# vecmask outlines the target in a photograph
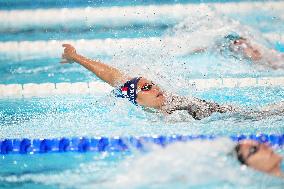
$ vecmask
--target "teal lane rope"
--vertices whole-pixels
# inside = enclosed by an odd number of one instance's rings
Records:
[[[7,139],[0,140],[0,146],[1,154],[32,154],[37,153],[60,152],[85,152],[89,151],[102,152],[106,151],[109,152],[114,152],[129,151],[132,149],[143,150],[146,144],[154,144],[162,146],[165,146],[172,143],[180,141],[183,142],[195,140],[197,139],[202,140],[214,140],[217,136],[198,135],[194,136],[190,135],[176,135],[166,136],[160,135],[162,136],[152,136],[132,137],[134,136],[126,137],[95,137],[91,138],[83,137],[63,138],[55,139]],[[269,134],[260,134],[258,135],[244,135],[230,136],[230,139],[237,142],[246,139],[252,139],[262,143],[268,143],[273,146],[283,147],[284,143],[284,134],[280,135]]]

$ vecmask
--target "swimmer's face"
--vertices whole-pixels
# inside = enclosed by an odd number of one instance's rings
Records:
[[[244,53],[244,50],[250,47],[250,46],[247,41],[246,39],[242,38],[235,40],[231,42],[230,47],[231,50],[236,52],[240,52]]]
[[[165,99],[164,94],[160,88],[152,82],[144,78],[141,78],[138,83],[137,90],[139,91],[137,95],[137,100],[138,104],[143,106],[148,107],[159,109],[163,104]]]
[[[250,44],[245,38],[240,38],[240,39],[233,41],[232,45],[230,45],[230,49],[233,51],[238,52],[244,53],[243,54],[245,57],[255,61],[260,60],[262,58],[261,54],[258,49],[257,49]]]
[[[261,144],[255,141],[251,140],[245,140],[240,143],[240,149],[238,154],[241,155],[246,165],[255,169],[261,171],[269,173],[273,173],[274,170],[279,167],[280,164],[282,160],[281,156],[280,156],[273,151],[271,147],[270,147],[266,144]]]

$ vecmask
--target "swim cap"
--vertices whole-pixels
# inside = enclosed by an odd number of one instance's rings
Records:
[[[131,102],[136,105],[137,105],[136,99],[137,97],[137,85],[139,81],[142,78],[140,77],[136,77],[128,81],[122,86],[118,89],[118,93],[114,94],[116,95],[116,97],[126,98]]]
[[[232,33],[231,33],[224,37],[226,39],[231,42],[233,42],[233,41],[241,39],[240,35],[234,32]]]

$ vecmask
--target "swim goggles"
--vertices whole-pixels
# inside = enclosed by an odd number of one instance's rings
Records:
[[[145,91],[143,92],[147,91],[150,91],[152,89],[153,85],[156,85],[152,82],[150,83],[146,83],[139,89],[137,89],[136,94],[137,94],[141,91]]]
[[[247,165],[247,160],[252,156],[256,154],[260,149],[260,143],[253,145],[249,147],[249,151],[247,156],[245,158],[243,155],[240,151],[241,146],[240,144],[236,145],[235,149],[236,155],[238,159],[241,164]]]
[[[248,159],[259,151],[260,147],[260,144],[256,144],[258,145],[254,145],[249,148],[249,152],[246,158],[242,159],[245,161],[243,162],[247,162]]]

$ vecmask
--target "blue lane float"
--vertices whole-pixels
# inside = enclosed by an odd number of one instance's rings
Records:
[[[30,139],[26,138],[22,139],[6,139],[0,140],[0,146],[1,154],[27,154],[57,152],[85,152],[89,151],[102,152],[108,151],[109,152],[120,152],[134,150],[143,150],[146,145],[153,144],[163,146],[163,147],[175,142],[183,142],[195,140],[214,140],[218,136],[196,135],[195,136],[189,135],[177,135],[165,136],[146,136],[136,137],[132,136],[128,137],[94,137],[90,138],[86,137],[81,137],[49,139]],[[230,136],[231,139],[236,142],[246,139],[250,139],[255,140],[262,143],[268,143],[273,146],[282,147],[284,144],[284,135],[262,134],[257,135],[244,135]]]

